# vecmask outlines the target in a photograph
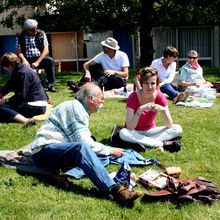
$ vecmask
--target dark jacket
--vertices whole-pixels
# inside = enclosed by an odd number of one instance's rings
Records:
[[[39,29],[37,29],[36,40],[36,45],[38,49],[42,52],[44,48],[44,36],[45,32]],[[26,46],[25,43],[25,38],[26,34],[27,34],[25,30],[24,30],[19,34],[17,35],[18,39],[18,43],[19,43],[21,48],[21,52],[25,55]]]
[[[11,77],[7,82],[4,87],[0,89],[0,93],[4,96],[10,92],[14,92],[14,94],[10,99],[9,97],[9,102],[15,106],[22,102],[28,102],[44,100],[48,100],[48,97],[42,86],[38,76],[37,75],[34,70],[27,66],[22,64],[19,64],[11,74]]]

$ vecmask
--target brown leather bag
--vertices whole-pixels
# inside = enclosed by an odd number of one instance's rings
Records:
[[[220,192],[217,186],[210,181],[206,179],[203,177],[199,176],[199,177],[188,179],[180,180],[182,179],[177,179],[170,177],[168,179],[167,187],[163,190],[146,194],[145,194],[143,199],[147,202],[148,200],[149,202],[156,201],[166,201],[168,200],[183,203],[188,202],[199,201],[204,203],[211,204],[220,198]]]

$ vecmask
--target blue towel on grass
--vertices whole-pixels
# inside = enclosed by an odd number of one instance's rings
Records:
[[[126,150],[124,150],[124,152],[123,156],[118,158],[118,157],[109,156],[107,157],[99,157],[104,166],[106,166],[111,163],[114,164],[122,164],[125,162],[126,162],[130,165],[141,166],[145,165],[149,165],[154,164],[158,166],[162,166],[161,165],[157,160],[150,158],[145,158],[135,151],[130,149]],[[77,167],[76,167],[64,173],[67,175],[73,177],[77,179],[81,179],[85,174],[81,168]]]

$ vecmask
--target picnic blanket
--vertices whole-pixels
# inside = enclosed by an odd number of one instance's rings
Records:
[[[113,89],[108,91],[104,91],[104,97],[107,98],[128,98],[129,96],[133,91],[133,84],[127,84],[126,88],[126,92],[124,89],[124,87],[117,89]]]
[[[179,106],[194,107],[210,108],[214,103],[214,100],[216,99],[211,99],[200,97],[189,96],[185,102],[177,102],[176,105]]]
[[[37,166],[31,156],[31,144],[29,144],[17,150],[1,150],[0,153],[0,165],[10,168],[13,168],[26,173],[49,175],[49,176],[54,174],[54,170],[51,170]],[[134,151],[129,149],[130,150],[124,150],[124,153],[122,157],[118,158],[113,157],[111,156],[107,156],[109,157],[103,156],[99,157],[100,160],[104,166],[106,166],[110,163],[117,164],[123,164],[125,161],[129,163],[129,165],[146,165],[155,164],[158,166],[161,164],[154,159],[150,158],[144,158],[138,153]],[[85,175],[82,169],[78,167],[76,167],[63,173],[65,174],[64,175],[76,178],[76,179],[80,179],[81,178]]]

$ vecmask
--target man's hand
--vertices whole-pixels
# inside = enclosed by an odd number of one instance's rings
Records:
[[[31,67],[35,69],[36,68],[39,66],[39,62],[37,61],[36,61],[32,63],[31,66]]]
[[[114,70],[105,70],[104,73],[104,75],[108,77],[112,75],[115,75],[116,73],[116,71]]]
[[[91,82],[91,75],[89,71],[86,71],[85,73],[85,77],[84,77],[86,82]]]
[[[124,150],[120,148],[111,148],[110,153],[111,156],[120,157],[124,154],[123,153]]]

